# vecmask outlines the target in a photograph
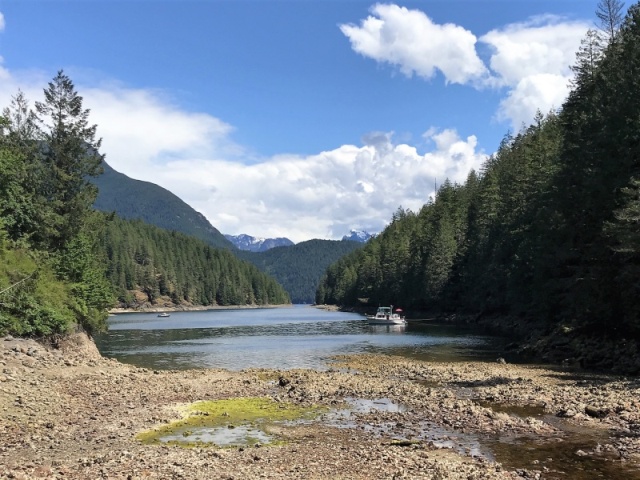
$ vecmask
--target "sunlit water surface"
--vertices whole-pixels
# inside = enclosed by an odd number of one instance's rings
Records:
[[[499,355],[499,340],[458,327],[410,322],[407,326],[369,326],[361,314],[327,311],[304,305],[286,308],[232,309],[173,313],[167,318],[160,318],[154,313],[121,314],[109,317],[109,332],[96,338],[97,345],[103,355],[143,367],[155,369],[219,368],[238,370],[255,367],[284,369],[299,368],[326,369],[331,357],[338,354],[369,353],[381,353],[435,361],[494,359]]]
[[[237,370],[255,367],[282,369],[299,368],[327,369],[334,355],[366,352],[404,356],[409,358],[434,361],[494,360],[502,354],[502,341],[462,327],[421,322],[410,323],[404,327],[370,326],[360,314],[324,311],[310,306],[295,306],[288,308],[219,310],[173,313],[166,319],[152,313],[124,314],[110,317],[110,331],[96,339],[101,354],[138,366],[155,369],[220,368]],[[441,446],[499,461],[508,469],[533,467],[545,471],[542,478],[576,480],[606,479],[613,480],[640,480],[640,472],[636,464],[626,464],[606,458],[583,457],[575,453],[581,449],[588,451],[600,443],[606,442],[608,435],[599,432],[597,437],[590,429],[571,429],[569,425],[539,409],[511,406],[506,413],[551,422],[569,434],[560,444],[543,437],[519,438],[467,434],[427,424],[418,438]],[[195,441],[225,445],[241,445],[253,442],[268,443],[273,439],[270,435],[251,425],[243,425],[235,428],[199,429],[178,432],[162,441]],[[328,424],[346,428],[355,427],[350,416],[354,412],[393,408],[401,410],[401,406],[380,400],[350,399],[351,407],[328,414]],[[384,435],[385,425],[365,428],[371,435]],[[504,408],[498,405],[486,405],[499,411]]]

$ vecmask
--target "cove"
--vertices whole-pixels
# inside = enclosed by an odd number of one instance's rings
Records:
[[[96,337],[96,343],[102,355],[141,367],[158,369],[222,368],[232,370],[255,368],[287,369],[298,368],[327,369],[333,355],[361,353],[379,353],[432,361],[495,360],[501,353],[499,340],[468,329],[446,325],[411,323],[405,327],[376,326],[368,325],[363,316],[355,313],[330,312],[305,305],[298,305],[288,308],[233,309],[186,312],[173,312],[169,318],[159,318],[156,313],[135,313],[110,316],[109,331]]]

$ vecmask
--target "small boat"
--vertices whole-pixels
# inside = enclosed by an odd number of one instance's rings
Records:
[[[170,314],[166,312],[161,312],[163,313],[158,314],[158,317],[170,317]]]
[[[406,323],[405,317],[401,316],[398,312],[402,312],[402,309],[396,309],[395,313],[393,310],[393,305],[389,307],[378,307],[377,311],[375,315],[367,315],[366,317],[369,325],[405,325]]]

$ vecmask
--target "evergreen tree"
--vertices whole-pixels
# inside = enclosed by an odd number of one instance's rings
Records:
[[[100,174],[102,157],[98,152],[101,142],[96,136],[97,126],[88,124],[89,110],[83,108],[83,99],[76,91],[72,81],[60,70],[44,91],[45,102],[36,102],[37,117],[41,131],[43,163],[48,175],[42,179],[42,194],[51,207],[51,215],[44,220],[48,228],[47,235],[47,244],[55,250],[60,250],[78,233],[91,210],[97,195],[97,190],[86,178]]]

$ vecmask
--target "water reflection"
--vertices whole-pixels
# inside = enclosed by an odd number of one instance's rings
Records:
[[[110,332],[95,339],[103,355],[117,358],[126,362],[153,369],[220,368],[237,370],[254,367],[287,369],[294,368],[326,368],[329,357],[339,354],[360,353],[382,353],[428,360],[460,360],[496,358],[496,344],[487,337],[449,326],[410,324],[406,326],[372,326],[367,324],[363,316],[353,313],[329,312],[310,307],[297,307],[292,308],[225,310],[174,313],[168,318],[158,318],[156,314],[126,314],[110,317]]]

